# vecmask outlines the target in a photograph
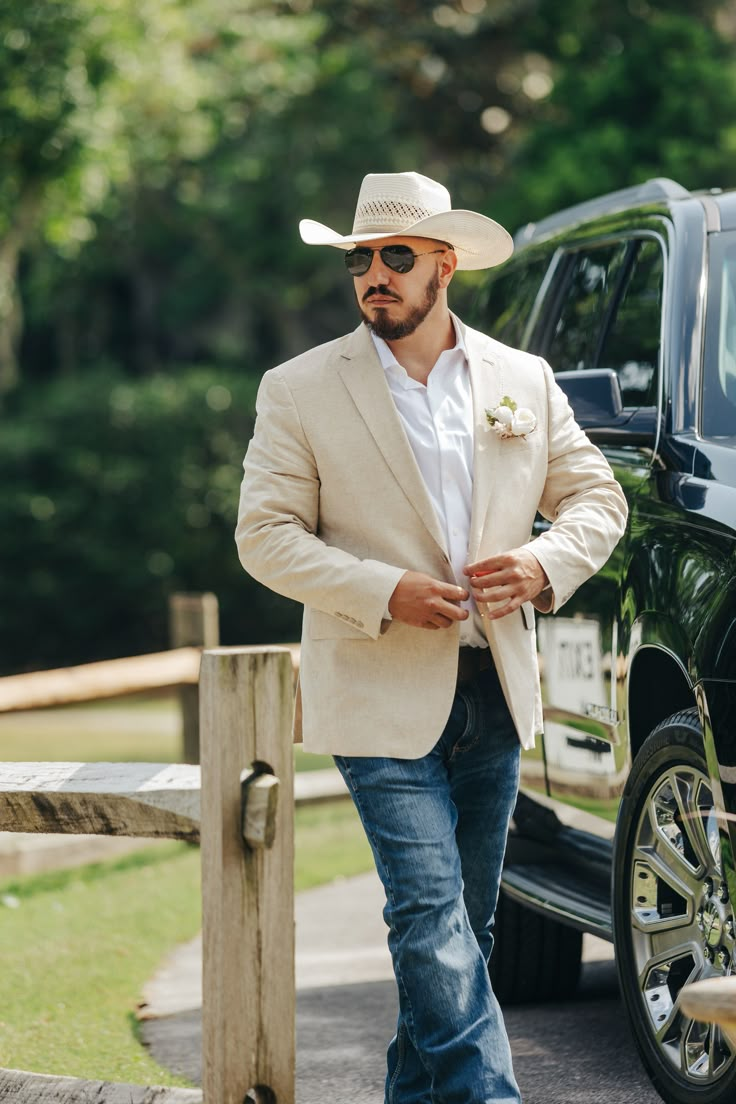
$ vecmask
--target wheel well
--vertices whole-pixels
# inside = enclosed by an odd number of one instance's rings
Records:
[[[650,732],[665,718],[681,710],[692,708],[695,704],[695,697],[691,686],[679,663],[668,653],[657,647],[651,646],[640,649],[634,660],[629,680],[628,707],[628,721],[632,760],[636,756]]]

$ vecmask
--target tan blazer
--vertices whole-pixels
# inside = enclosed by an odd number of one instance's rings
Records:
[[[304,604],[300,676],[305,750],[335,754],[419,758],[435,746],[449,714],[456,682],[459,628],[427,631],[384,619],[389,599],[404,570],[410,569],[455,583],[440,527],[367,329],[362,325],[353,333],[310,351],[266,373],[258,391],[256,428],[245,458],[236,541],[245,571],[272,589]],[[581,583],[602,566],[625,528],[626,501],[604,458],[577,425],[548,365],[541,358],[509,348],[463,325],[474,403],[474,486],[468,562],[527,544],[544,567],[554,592],[554,610],[559,609]],[[532,607],[529,603],[508,616],[485,624],[496,668],[522,744],[530,748],[543,727]],[[484,409],[495,407],[506,394],[535,413],[538,427],[526,438],[502,439],[488,426]],[[554,524],[528,545],[537,509]]]

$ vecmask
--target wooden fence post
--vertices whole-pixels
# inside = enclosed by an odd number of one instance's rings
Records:
[[[220,644],[219,627],[219,607],[215,593],[175,593],[169,597],[169,635],[171,648],[189,647],[215,648]],[[181,685],[178,690],[182,719],[183,763],[199,763],[199,693],[197,685]]]
[[[203,1087],[205,1104],[243,1104],[248,1092],[258,1104],[294,1104],[295,1060],[294,902],[293,889],[293,765],[291,735],[293,684],[291,657],[287,648],[219,648],[203,653],[200,680],[200,719],[202,738],[201,836],[203,917]],[[270,826],[250,828],[246,844],[243,825],[262,816],[271,820]],[[243,804],[252,788],[256,795],[245,816]],[[260,781],[252,787],[253,771]]]

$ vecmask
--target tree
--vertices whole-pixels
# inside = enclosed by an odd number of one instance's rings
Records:
[[[638,183],[655,176],[669,176],[691,189],[735,185],[736,126],[733,117],[736,77],[732,35],[722,16],[731,5],[685,2],[671,3],[631,0],[627,6],[593,4],[590,0],[576,0],[566,29],[553,35],[551,27],[537,26],[538,41],[547,40],[555,77],[549,96],[541,103],[536,119],[523,131],[509,153],[507,178],[498,195],[515,225],[605,191]]]
[[[31,373],[80,370],[110,358],[134,375],[188,362],[217,362],[243,366],[255,372],[343,329],[353,315],[352,295],[333,251],[303,248],[295,228],[302,215],[349,227],[358,183],[364,172],[418,168],[448,184],[457,203],[494,215],[511,228],[579,199],[656,175],[673,175],[687,185],[733,183],[731,106],[734,80],[730,3],[694,0],[569,0],[562,17],[554,0],[459,0],[429,5],[415,0],[169,0],[69,1],[95,15],[86,22],[105,74],[95,101],[76,113],[83,141],[77,166],[44,192],[53,201],[37,246],[22,270],[28,324],[22,359]]]
[[[75,120],[81,103],[94,96],[94,84],[101,76],[99,60],[88,46],[80,7],[72,1],[66,5],[48,0],[15,1],[0,9],[0,140],[4,152],[0,168],[0,392],[10,390],[17,382],[16,350],[22,323],[22,312],[16,292],[16,277],[20,253],[40,219],[49,188],[73,174],[85,147]]]
[[[0,395],[18,383],[17,350],[22,314],[17,289],[18,261],[34,233],[69,260],[97,230],[91,217],[113,198],[119,205],[132,181],[143,180],[153,189],[176,180],[181,166],[204,163],[218,143],[244,133],[254,112],[277,114],[291,95],[308,91],[316,64],[306,49],[320,21],[310,17],[276,13],[265,0],[121,0],[113,5],[103,0],[11,0],[0,12],[0,132],[4,153],[0,177]]]

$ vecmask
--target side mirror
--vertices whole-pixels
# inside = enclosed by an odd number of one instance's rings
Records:
[[[593,369],[555,373],[555,380],[567,396],[578,423],[593,442],[600,445],[654,447],[656,439],[658,418],[656,407],[645,407],[632,410],[623,408],[620,386],[617,374],[612,369]]]
[[[579,424],[584,428],[595,425],[610,424],[616,420],[623,410],[623,406],[618,375],[611,369],[590,369],[592,370],[568,371],[557,373],[554,378],[566,394]]]

